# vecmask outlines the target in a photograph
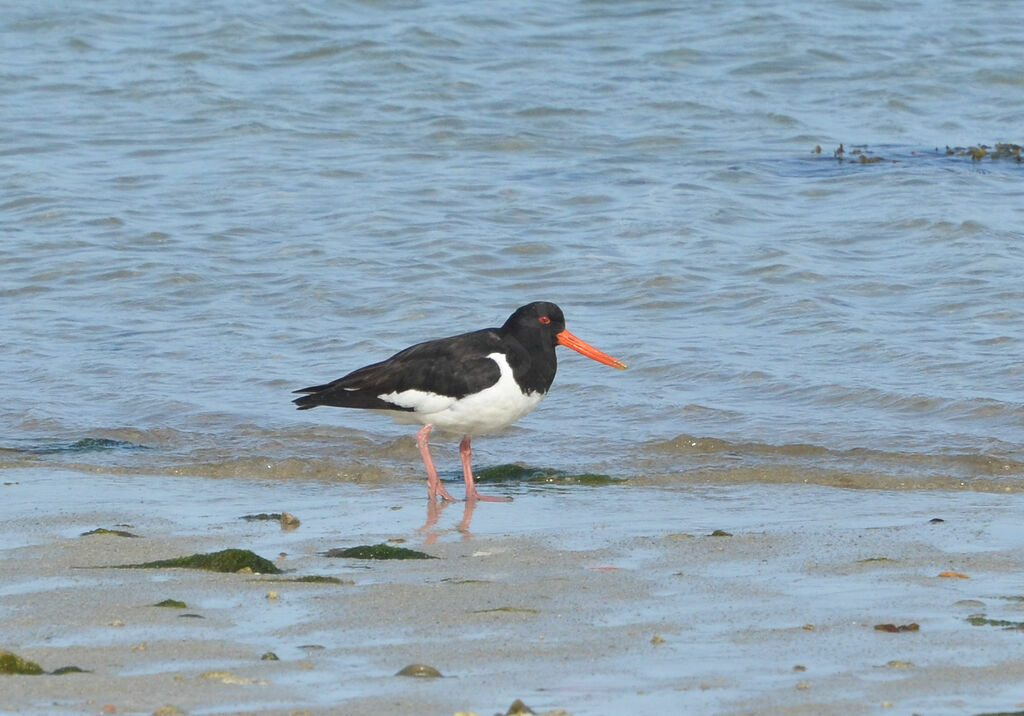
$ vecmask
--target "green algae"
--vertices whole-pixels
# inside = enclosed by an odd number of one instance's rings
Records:
[[[58,668],[50,672],[45,672],[39,664],[23,658],[11,652],[0,649],[0,675],[40,675],[48,673],[57,676],[75,673],[92,673],[74,665],[70,665]]]
[[[512,482],[534,484],[578,485],[583,486],[597,487],[625,483],[626,478],[615,478],[605,474],[589,473],[574,474],[551,468],[541,468],[531,467],[519,464],[503,464],[479,469],[474,473],[478,482]]]
[[[999,619],[993,619],[989,618],[984,614],[976,614],[968,616],[966,621],[973,626],[990,626],[999,627],[1010,630],[1024,630],[1024,622]]]
[[[136,564],[118,565],[114,568],[186,568],[228,573],[235,573],[244,571],[267,574],[280,574],[281,570],[268,560],[257,555],[250,550],[236,549],[227,549],[212,553],[199,553],[182,557],[148,562]]]
[[[285,582],[296,583],[330,584],[343,585],[351,585],[355,584],[354,580],[349,580],[331,576],[310,575],[291,578],[262,579],[256,581],[281,583]]]
[[[61,667],[50,672],[53,675],[64,675],[74,673],[93,673],[72,665]]]
[[[334,558],[348,558],[382,560],[427,559],[437,559],[435,557],[420,551],[389,545],[385,543],[374,545],[362,545],[350,548],[335,548],[323,553],[324,556]]]
[[[102,528],[97,528],[80,534],[82,537],[94,535],[105,535],[129,538],[137,538],[140,536],[127,531],[114,529]]]
[[[733,536],[732,533],[720,529],[716,529],[708,536],[715,537],[729,537]]]
[[[147,449],[146,446],[121,440],[102,438],[83,438],[73,442],[50,442],[41,444],[26,451],[30,453],[43,455],[65,453],[78,453],[117,450],[130,450]]]
[[[280,513],[259,513],[243,515],[240,519],[247,521],[257,521],[278,522],[283,530],[293,530],[299,527],[301,521],[288,512],[282,512]]]
[[[68,446],[68,450],[73,451],[90,451],[101,450],[124,449],[137,449],[144,446],[126,441],[104,438],[84,438],[76,441]]]
[[[282,517],[282,513],[257,513],[253,514],[243,515],[240,519],[247,521],[280,521]]]
[[[0,674],[9,675],[39,675],[45,673],[43,669],[36,663],[22,658],[11,652],[4,650],[0,650]]]
[[[156,607],[173,608],[184,609],[188,607],[184,601],[176,600],[168,598],[160,602],[153,604],[152,606]]]

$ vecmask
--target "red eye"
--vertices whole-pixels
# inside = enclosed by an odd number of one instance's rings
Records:
[[[548,316],[545,315],[541,316],[538,319],[541,324],[550,324],[551,320]]]

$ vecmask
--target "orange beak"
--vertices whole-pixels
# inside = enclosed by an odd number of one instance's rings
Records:
[[[592,359],[604,364],[623,370],[627,367],[624,363],[597,349],[571,333],[567,330],[562,330],[556,337],[558,344],[568,347]]]

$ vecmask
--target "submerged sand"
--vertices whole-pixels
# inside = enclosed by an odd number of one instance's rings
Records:
[[[669,489],[628,486],[522,489],[511,504],[479,504],[464,531],[464,504],[444,508],[431,528],[421,484],[403,484],[391,492],[339,483],[271,483],[189,477],[119,476],[36,470],[7,470],[0,491],[4,515],[0,539],[0,647],[39,663],[47,672],[71,664],[89,673],[0,677],[0,709],[21,713],[198,713],[495,714],[519,698],[535,710],[576,714],[750,713],[754,714],[885,713],[960,714],[1024,709],[1024,611],[1024,496],[965,492],[852,490],[800,485],[690,486]],[[270,581],[270,577],[176,569],[112,569],[116,566],[230,548],[250,549],[286,570],[278,579],[314,575],[338,577],[342,584]],[[388,541],[435,555],[431,560],[378,561],[326,558],[325,550]],[[284,530],[276,522],[240,520],[243,515],[286,510],[302,520],[298,529]],[[433,666],[443,678],[396,677],[410,663]],[[122,529],[139,536],[80,535],[96,528]],[[874,626],[913,624],[917,631],[886,632]],[[185,608],[154,607],[165,599],[183,600]]]

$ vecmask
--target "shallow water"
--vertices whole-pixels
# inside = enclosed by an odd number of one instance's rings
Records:
[[[535,299],[557,300],[574,332],[631,365],[623,374],[566,352],[552,395],[517,428],[475,444],[477,461],[615,474],[637,483],[807,481],[866,487],[1019,489],[1024,401],[1019,362],[1023,325],[1021,163],[945,154],[945,146],[1021,141],[1023,45],[1007,2],[960,3],[949,22],[934,22],[945,3],[706,3],[691,7],[656,2],[472,7],[457,3],[254,4],[228,12],[187,1],[145,14],[114,0],[74,9],[43,2],[7,10],[0,77],[0,373],[6,377],[0,416],[0,465],[281,479],[416,480],[420,469],[409,431],[376,416],[327,409],[297,414],[289,391],[378,360],[411,343],[502,322],[516,306]],[[439,462],[455,477],[455,452],[441,446]],[[885,161],[860,165],[855,147]]]

